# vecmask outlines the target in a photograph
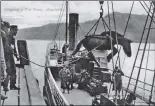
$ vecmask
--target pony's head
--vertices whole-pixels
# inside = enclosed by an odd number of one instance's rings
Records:
[[[132,53],[131,46],[132,41],[129,39],[125,38],[122,34],[112,31],[111,32],[112,38],[116,39],[116,35],[117,35],[118,41],[119,44],[123,46],[123,49],[125,53],[128,57],[131,57]]]
[[[123,47],[123,49],[125,53],[128,57],[131,57],[132,53],[131,46],[132,41],[126,38],[123,38],[121,41],[121,43]]]

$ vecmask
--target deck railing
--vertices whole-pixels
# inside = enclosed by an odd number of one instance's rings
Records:
[[[53,75],[51,73],[50,68],[46,68],[48,69],[46,70],[48,74],[48,81],[50,86],[51,92],[53,96],[54,101],[53,99],[54,102],[55,100],[56,105],[63,106],[68,106],[69,104],[61,92],[58,86],[57,85],[57,84],[54,78],[53,79]]]

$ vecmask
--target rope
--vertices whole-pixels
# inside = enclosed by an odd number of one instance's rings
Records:
[[[129,87],[132,76],[133,75],[134,67],[136,63],[137,57],[138,59],[138,54],[140,49],[140,45],[141,45],[144,34],[147,23],[149,15],[147,15],[147,16],[143,30],[142,34],[138,48],[134,62],[132,70],[130,75],[129,80],[127,87],[126,94],[125,92],[125,97],[126,97]],[[152,5],[152,4],[151,3],[151,5]],[[151,6],[150,5],[150,7],[151,7]],[[149,10],[150,12],[150,9]]]
[[[94,36],[95,34],[95,33],[99,24],[100,18],[99,19],[99,20],[94,31]]]
[[[149,44],[148,53],[147,58],[146,62],[147,60],[146,64],[145,71],[144,83],[143,87],[144,91],[143,89],[144,95],[145,97],[145,88],[146,76],[147,69],[149,57],[150,50],[149,52],[150,48],[150,42]]]
[[[112,5],[113,17],[114,21],[114,25],[116,37],[117,48],[118,50],[118,39],[116,31],[116,25],[114,12],[113,2],[111,0]],[[121,68],[120,57],[120,53],[118,52],[119,65],[120,70]]]
[[[144,49],[142,56],[142,57],[139,70],[138,72],[138,76],[137,77],[135,86],[134,90],[134,94],[135,92],[137,87],[138,81],[140,75],[142,64],[143,61],[146,48],[146,45],[148,41],[148,39],[150,32],[151,28],[150,30],[152,24],[153,18],[153,16],[155,12],[155,10],[153,10],[153,15],[152,15],[150,23],[149,28],[147,35],[145,44]]]
[[[85,36],[87,36],[91,31],[97,24],[99,22],[100,18],[98,20],[90,30]]]
[[[153,95],[153,87],[155,80],[155,68],[154,70],[154,74],[152,84],[152,86],[149,98],[149,106],[151,105],[152,95],[153,97],[152,93]]]
[[[132,9],[133,11],[134,2],[135,1],[133,1],[129,15],[126,25],[124,32],[123,36],[124,35],[125,37],[127,29],[128,25],[131,15]],[[119,57],[117,56],[116,62],[115,67],[117,63]],[[120,46],[118,53],[120,53],[121,49],[121,48]]]
[[[151,18],[150,12],[153,13],[150,11],[148,12],[144,6],[141,1],[139,1],[142,6],[146,12],[149,16]],[[154,19],[153,22],[155,23]],[[150,9],[152,7],[151,5]]]
[[[110,36],[112,39],[111,33],[111,27],[110,16],[109,7],[110,9],[109,4],[109,2],[107,1],[108,10],[109,24],[109,28]],[[115,91],[115,97],[116,101],[115,101],[117,105],[117,98],[116,100],[117,92],[116,85],[117,87],[116,82],[114,78]],[[113,53],[112,51],[112,63],[113,69],[114,71],[114,64]],[[112,40],[111,38],[111,48],[112,50],[113,51]],[[110,88],[109,90],[109,95],[110,93]],[[110,87],[111,89],[111,84]],[[114,18],[114,17],[113,16],[113,18]],[[115,26],[115,28],[116,28],[116,27]],[[118,42],[117,41],[117,43],[118,43]]]
[[[122,69],[123,69],[125,61],[126,55],[125,55],[123,60]]]
[[[108,11],[109,23],[109,28],[110,36],[112,39],[111,32],[111,24],[110,19],[109,6],[109,2],[107,0]],[[111,38],[111,50],[113,51],[112,40]],[[114,62],[113,58],[112,59],[112,63],[113,67],[114,70]],[[113,53],[112,51],[112,58],[113,57]]]
[[[66,39],[66,45],[67,43],[68,35],[67,37],[68,33],[68,27],[67,29],[68,25],[68,1],[66,1],[66,30],[65,35],[66,33],[66,37],[65,41]]]
[[[92,30],[96,25],[96,27],[94,33],[94,35],[96,31],[99,23],[100,19],[102,19],[104,28],[106,32],[106,30],[105,26],[109,29],[108,25],[107,25],[102,16],[103,16],[103,9],[102,6],[104,2],[100,3],[101,5],[100,4],[101,8],[100,9],[102,12],[100,12],[100,16],[98,20],[97,21],[89,31],[85,36],[87,36]]]
[[[38,64],[24,57],[23,56],[16,53],[9,53],[11,54],[15,54],[24,59],[40,67],[48,68],[48,67]]]
[[[79,23],[78,25],[80,29],[84,36],[85,35],[86,35],[82,29]]]
[[[60,22],[62,18],[64,11],[65,5],[64,7],[64,2],[63,2],[60,13],[58,20],[58,21],[54,35],[54,41],[55,41],[57,34],[58,36],[58,31],[60,26]]]
[[[152,100],[153,94],[155,94],[155,87],[154,87],[154,84],[155,84],[155,69],[154,69],[154,76],[153,75],[152,88],[151,88],[150,96],[149,96],[149,106],[151,106],[151,100]],[[153,93],[153,88],[154,88],[154,93]],[[155,101],[152,101],[155,102]],[[155,96],[155,95],[154,96]],[[154,100],[154,99],[153,100]]]

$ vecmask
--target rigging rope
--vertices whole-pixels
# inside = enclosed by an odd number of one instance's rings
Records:
[[[124,38],[125,37],[128,25],[131,15],[132,9],[133,11],[134,2],[135,1],[133,1],[129,15],[126,25],[124,32],[123,36],[124,34]],[[116,66],[119,56],[118,58],[118,55],[116,61],[115,66]],[[120,46],[118,53],[120,53],[121,49],[121,48]]]
[[[123,69],[126,57],[126,55],[125,55],[123,60],[122,69]]]
[[[142,3],[143,2],[139,1],[142,6],[146,12],[149,16],[151,19],[150,11],[148,12],[145,7]],[[154,24],[155,22],[155,20],[153,19]],[[152,6],[151,5],[151,7],[152,7]]]
[[[64,4],[66,3],[63,2],[62,6],[58,20],[58,21],[54,35],[54,41],[55,41],[57,34],[58,36],[58,32],[60,25],[60,24],[64,11],[65,5]]]
[[[142,56],[142,57],[139,70],[138,73],[137,80],[136,78],[136,83],[134,89],[134,94],[136,92],[137,84],[138,84],[138,80],[140,75],[142,64],[143,61],[146,48],[146,45],[148,41],[148,39],[150,32],[151,29],[150,29],[152,25],[153,17],[153,16],[155,12],[155,10],[153,10],[153,15],[152,15],[150,23],[149,28],[147,35],[145,44],[144,49]]]
[[[109,23],[109,27],[110,37],[112,38],[111,33],[111,27],[110,14],[109,7],[110,9],[109,4],[109,2],[107,0],[108,11]],[[112,39],[110,39],[111,43],[110,41],[111,46],[111,50],[113,51],[112,41]],[[112,59],[112,63],[113,69],[114,71],[114,62],[113,58]],[[113,57],[113,52],[112,52],[112,56]]]
[[[154,69],[154,73],[153,77],[152,86],[149,98],[149,106],[151,105],[151,103],[153,95],[153,87],[154,89],[154,97],[155,95],[155,86],[154,88],[155,82],[155,66]],[[154,98],[154,101],[153,101],[155,105],[155,96]]]
[[[139,51],[140,49],[140,45],[141,45],[144,34],[147,23],[149,16],[150,15],[147,15],[145,23],[142,34],[138,48],[135,58],[132,70],[130,75],[129,80],[127,87],[126,94],[125,92],[125,96],[126,98],[127,94],[131,80],[133,74],[135,63],[136,65],[136,59],[137,61]],[[152,4],[153,3],[151,3],[150,8]],[[150,9],[149,10],[150,12]]]
[[[150,42],[149,44],[148,53],[146,63],[145,71],[144,82],[143,88],[144,96],[145,98],[145,86],[146,78],[146,74],[148,66],[149,55],[150,51]]]
[[[116,25],[115,18],[114,9],[113,2],[111,0],[112,6],[112,10],[113,14],[114,24],[115,33],[116,37],[117,49],[119,49],[118,46],[118,39],[116,31]],[[119,65],[120,70],[121,68],[120,57],[120,53],[118,52]]]
[[[109,7],[110,9],[109,4],[109,2],[107,0],[108,11],[109,23],[109,27],[110,37],[112,38],[111,34],[111,25],[110,18],[110,14]],[[115,87],[114,85],[115,91],[115,97],[116,101],[115,101],[117,105],[117,98],[116,100],[117,93],[116,89],[117,91],[116,86],[116,82],[114,77],[114,83]],[[114,65],[113,52],[112,53],[112,60],[113,72],[114,70]],[[112,43],[113,43],[112,39],[111,40],[110,38],[111,43],[110,41],[111,47],[112,52],[113,50],[113,48]],[[111,85],[110,84],[109,95],[111,90]]]

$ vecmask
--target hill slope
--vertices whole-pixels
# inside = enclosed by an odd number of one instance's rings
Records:
[[[51,39],[51,41],[54,37],[55,30],[56,28],[56,24],[51,24],[53,23],[49,24],[39,27],[28,28],[22,29],[19,30],[17,35],[17,39],[38,39],[47,40]],[[142,34],[142,33],[146,18],[146,15],[138,15],[132,14],[131,17],[131,21],[130,19],[127,29],[126,34],[125,36],[136,42],[139,42],[140,38]],[[124,32],[128,17],[129,14],[125,13],[117,13],[116,11],[115,15],[116,25],[116,31],[122,34],[124,33]],[[78,39],[82,39],[84,36],[91,28],[95,23],[98,20],[96,19],[97,20],[92,20],[84,22],[85,23],[80,23],[80,24],[82,31],[79,28],[78,33]],[[59,39],[64,40],[65,36],[65,24],[63,23],[61,23],[57,38],[55,39]],[[104,31],[104,28],[101,20],[99,25],[98,26],[98,30],[97,28],[96,34],[99,34]],[[114,30],[114,21],[111,13],[110,17],[111,25],[111,29]],[[152,36],[154,32],[152,29],[151,34],[151,39],[152,41],[155,40],[155,36]],[[109,20],[108,16],[105,16],[104,18],[107,24],[108,24]],[[154,26],[153,24],[152,28]]]

